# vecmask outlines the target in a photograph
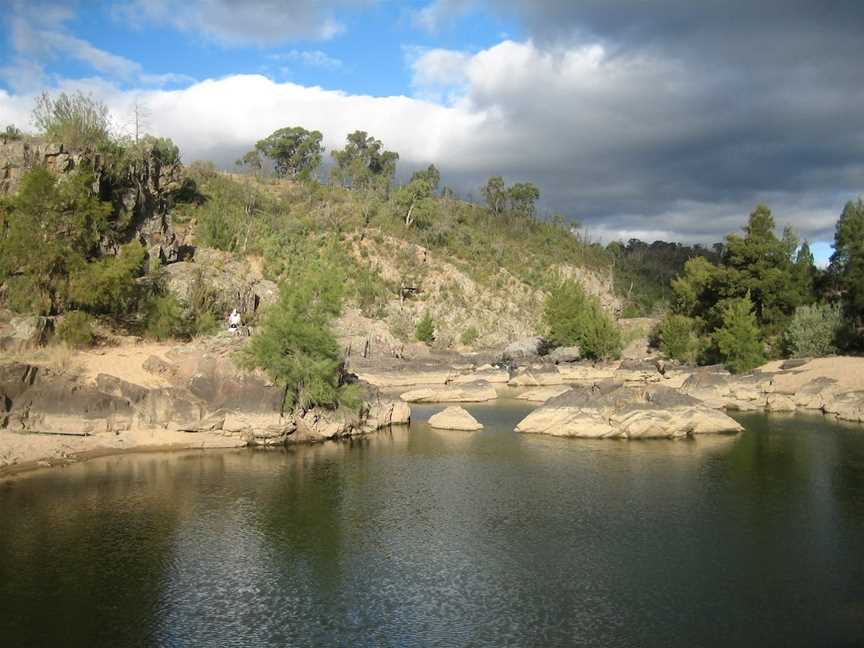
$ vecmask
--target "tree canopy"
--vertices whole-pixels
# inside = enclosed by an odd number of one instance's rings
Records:
[[[382,142],[369,135],[366,131],[357,130],[347,136],[347,145],[341,150],[330,151],[336,163],[332,170],[333,177],[345,186],[360,189],[378,188],[380,186],[389,186],[396,171],[396,164],[399,158],[399,153],[384,149]]]
[[[323,137],[322,133],[316,130],[310,131],[298,126],[278,129],[266,138],[256,143],[255,149],[273,162],[277,176],[295,179],[308,179],[314,176],[321,163],[321,158],[324,148],[321,144]],[[248,153],[240,160],[254,168],[257,164],[254,157]]]

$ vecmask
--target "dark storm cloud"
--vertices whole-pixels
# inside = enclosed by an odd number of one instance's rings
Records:
[[[481,6],[518,17],[539,49],[553,54],[591,43],[602,43],[606,62],[619,61],[631,71],[601,92],[538,82],[506,89],[471,86],[471,98],[477,107],[500,109],[509,124],[532,123],[523,133],[527,142],[542,143],[544,151],[532,160],[513,161],[506,173],[531,175],[546,188],[547,203],[576,214],[606,230],[672,231],[688,237],[717,238],[742,221],[757,200],[773,201],[779,221],[791,221],[807,237],[830,237],[832,225],[824,215],[864,189],[864,1],[733,0],[715,1],[671,0],[546,0],[542,2],[506,0]],[[736,217],[720,217],[718,205],[739,212]],[[445,0],[449,12],[470,3]],[[640,60],[650,62],[639,72]]]

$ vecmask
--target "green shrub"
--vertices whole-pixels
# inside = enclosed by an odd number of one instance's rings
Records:
[[[579,346],[586,357],[602,359],[619,357],[622,349],[622,340],[620,330],[609,314],[605,312],[597,299],[587,295],[579,284],[571,280],[560,283],[551,290],[545,302],[544,318],[548,331],[549,341],[556,346]]]
[[[89,310],[101,313],[115,315],[123,314],[134,308],[138,289],[135,279],[140,275],[144,262],[145,250],[136,240],[122,247],[117,257],[109,257],[88,263],[80,270],[71,274],[70,279],[69,297],[72,302]]]
[[[81,311],[74,310],[66,313],[57,327],[56,332],[56,336],[59,341],[65,343],[68,347],[76,349],[82,349],[92,346],[96,337],[94,330],[95,321],[91,315]]]
[[[668,358],[690,364],[695,363],[699,347],[699,341],[694,320],[682,315],[670,314],[659,323],[656,333],[657,344],[662,353]]]
[[[733,373],[738,373],[750,371],[765,362],[764,348],[757,319],[753,311],[753,305],[748,295],[747,297],[728,300],[722,308],[722,325],[714,334],[714,339],[721,358],[727,369]]]
[[[428,344],[432,343],[434,340],[435,325],[430,313],[426,311],[423,316],[418,322],[415,329],[415,336],[417,340]]]
[[[476,342],[479,337],[479,332],[475,326],[471,325],[463,331],[460,337],[460,341],[463,345],[467,346],[471,346]]]
[[[175,296],[170,294],[158,294],[151,297],[145,305],[144,311],[145,315],[145,336],[160,341],[172,338],[182,338],[188,335],[182,306]]]
[[[843,325],[842,313],[839,304],[815,304],[811,306],[802,306],[797,308],[783,335],[783,348],[787,355],[794,357],[817,357],[829,355],[836,353],[835,341]]]
[[[70,95],[62,92],[53,100],[46,91],[39,97],[33,113],[33,120],[37,128],[51,140],[71,148],[88,147],[97,147],[108,143],[110,139],[109,128],[109,113],[107,105],[91,96],[78,91]]]

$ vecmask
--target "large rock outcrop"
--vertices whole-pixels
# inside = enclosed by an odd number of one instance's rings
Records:
[[[734,433],[743,429],[738,423],[722,412],[709,408],[696,399],[662,386],[627,386],[611,383],[587,387],[579,387],[551,400],[521,421],[516,428],[518,432],[589,438],[620,438],[635,439],[688,437],[701,434]]]
[[[148,387],[103,373],[90,380],[24,363],[0,364],[0,428],[10,432],[84,436],[138,431],[200,433],[235,438],[233,445],[271,445],[317,441],[366,433],[379,428],[410,422],[410,409],[405,403],[384,398],[374,388],[368,387],[365,400],[358,412],[315,408],[307,411],[281,412],[282,389],[260,375],[240,372],[226,355],[186,350],[174,356],[177,360],[144,363],[168,379],[162,386]]]
[[[194,261],[183,261],[170,264],[164,269],[167,289],[185,304],[194,301],[196,291],[204,291],[209,299],[216,301],[228,313],[233,307],[242,313],[250,314],[257,312],[259,308],[274,304],[278,299],[279,293],[277,284],[265,279],[246,262],[235,258],[233,254],[211,249],[199,249],[194,256]]]
[[[111,167],[108,161],[96,152],[88,150],[73,150],[61,145],[27,137],[19,139],[0,138],[0,195],[16,193],[23,175],[36,166],[41,166],[58,175],[69,173],[84,164],[95,173],[94,193],[113,204],[112,218],[116,224],[123,223],[120,243],[138,239],[145,245],[151,258],[167,264],[179,258],[180,246],[172,226],[169,212],[173,197],[184,187],[185,179],[182,166],[177,156],[167,156],[154,145],[149,149],[142,144],[140,159],[130,162],[121,172]],[[106,249],[109,253],[116,250]]]

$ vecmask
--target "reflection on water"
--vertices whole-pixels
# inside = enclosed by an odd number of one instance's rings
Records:
[[[748,431],[736,437],[636,442],[574,440],[512,433],[513,426],[531,407],[515,400],[467,407],[487,428],[473,433],[429,429],[424,421],[441,406],[414,407],[415,424],[354,441],[283,450],[130,455],[102,459],[0,482],[0,634],[4,645],[121,646],[571,646],[860,645],[864,640],[864,429],[830,424],[821,418],[740,416]]]

